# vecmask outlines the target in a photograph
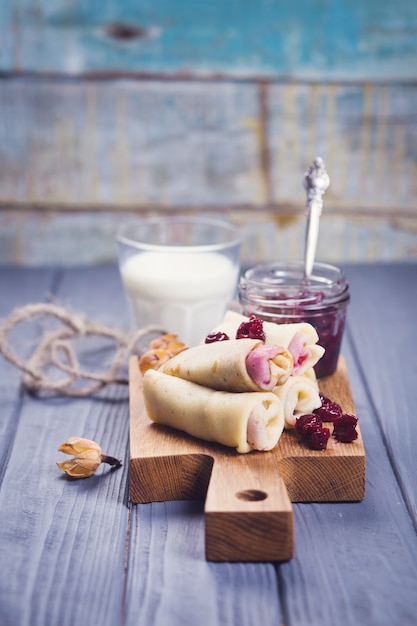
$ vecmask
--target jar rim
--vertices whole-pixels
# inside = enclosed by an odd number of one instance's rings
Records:
[[[262,305],[267,303],[271,307],[281,307],[300,306],[304,308],[321,308],[331,304],[340,303],[349,299],[349,286],[342,270],[336,266],[330,264],[315,262],[312,273],[307,283],[304,278],[304,263],[300,261],[283,262],[261,263],[245,271],[240,280],[239,287],[239,298]]]

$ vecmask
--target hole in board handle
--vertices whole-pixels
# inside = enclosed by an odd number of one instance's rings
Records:
[[[236,497],[241,500],[246,501],[260,501],[265,500],[269,495],[263,491],[254,489],[250,489],[242,491],[236,493]]]

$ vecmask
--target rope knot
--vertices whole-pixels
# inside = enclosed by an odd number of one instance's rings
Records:
[[[63,395],[81,397],[94,394],[109,384],[128,384],[128,379],[120,376],[121,368],[131,353],[139,353],[139,341],[149,334],[163,334],[165,330],[151,325],[134,332],[129,332],[111,328],[99,323],[94,323],[82,314],[76,312],[71,314],[64,308],[51,303],[31,304],[15,309],[4,322],[0,329],[0,353],[11,363],[23,372],[23,383],[27,388],[36,392],[50,392]],[[114,358],[106,374],[83,371],[73,343],[75,339],[83,339],[93,335],[106,338],[114,342],[116,346]],[[49,317],[60,323],[59,329],[47,331],[39,340],[34,350],[26,360],[19,358],[9,340],[10,333],[18,325],[33,319],[38,316]],[[61,371],[65,375],[58,379],[49,377],[46,371],[52,367]],[[90,382],[87,386],[80,387],[79,382]]]

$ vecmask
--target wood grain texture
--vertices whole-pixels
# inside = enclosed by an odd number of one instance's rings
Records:
[[[366,450],[366,496],[362,502],[293,503],[295,551],[292,559],[282,564],[209,562],[205,559],[203,502],[182,500],[127,506],[128,474],[128,391],[111,389],[106,397],[77,401],[32,398],[20,390],[20,376],[0,358],[0,439],[3,480],[0,488],[0,623],[5,626],[73,625],[76,621],[97,620],[104,626],[193,626],[202,621],[208,626],[274,626],[285,623],[289,626],[393,626],[414,626],[417,612],[417,541],[411,513],[414,500],[415,382],[413,352],[415,296],[410,287],[416,272],[415,264],[345,266],[351,285],[352,297],[343,349]],[[14,306],[42,300],[51,292],[60,302],[89,314],[92,318],[119,327],[128,323],[117,267],[30,270],[0,267],[0,316],[4,318]],[[97,480],[68,481],[56,471],[57,447],[68,435],[81,433],[101,440],[107,451],[124,459],[124,470],[97,475]],[[42,328],[27,329],[29,344]],[[92,363],[102,365],[102,352],[92,355]],[[397,409],[393,404],[400,394],[402,399]]]
[[[245,455],[235,459],[225,459],[216,455],[205,502],[205,553],[208,561],[227,561],[260,562],[283,561],[292,558],[294,549],[293,517],[291,504],[284,483],[277,470],[275,459],[271,457],[265,459],[259,456],[252,459]]]
[[[56,272],[37,269],[28,272],[23,276],[16,267],[10,267],[0,272],[0,320],[6,319],[13,309],[38,299],[44,299],[54,283]],[[1,396],[0,411],[0,485],[3,478],[3,474],[6,468],[16,434],[19,413],[22,401],[21,392],[21,373],[0,356],[0,392]],[[31,326],[22,328],[18,338],[19,347],[15,346],[16,353],[25,358],[31,345],[39,335],[39,328]],[[17,340],[14,334],[12,339]]]
[[[242,259],[246,264],[274,260],[298,259],[303,255],[305,194],[302,185],[302,175],[317,153],[324,158],[332,181],[326,196],[317,253],[320,260],[334,263],[383,260],[408,260],[416,258],[416,137],[414,112],[417,105],[417,87],[413,84],[377,85],[337,82],[330,84],[288,81],[274,82],[192,81],[82,80],[10,78],[0,86],[0,262],[27,265],[68,265],[116,262],[117,252],[114,239],[120,220],[136,215],[182,211],[217,213],[243,227]]]
[[[286,84],[271,84],[268,94],[269,118],[268,135],[271,157],[271,175],[274,198],[281,202],[295,198],[295,190],[300,187],[300,175],[318,154],[324,158],[330,178],[330,184],[325,196],[325,208],[343,208],[354,217],[359,217],[375,211],[377,206],[381,214],[389,215],[394,207],[407,206],[413,211],[415,191],[414,175],[416,162],[409,157],[416,154],[416,126],[413,113],[417,103],[417,88],[411,85],[367,83],[363,84],[341,83],[304,84],[293,82]],[[324,249],[320,248],[319,255],[323,254]]]
[[[226,7],[218,0],[198,9],[191,0],[183,0],[175,5],[164,0],[145,0],[138,5],[128,1],[111,0],[103,6],[76,0],[39,1],[35,12],[29,0],[21,0],[13,11],[6,4],[0,11],[0,26],[5,37],[0,56],[0,70],[9,71],[16,70],[74,73],[97,71],[118,71],[179,73],[270,76],[278,74],[302,77],[320,74],[329,77],[336,75],[391,78],[416,76],[413,70],[417,56],[417,49],[414,36],[417,23],[415,4],[407,0],[399,0],[395,7],[371,0],[364,4],[357,0],[324,4],[318,0],[300,0],[297,4],[277,3],[260,0],[255,5],[241,0],[230,0]]]
[[[398,621],[409,626],[414,625],[417,600],[413,592],[417,581],[417,549],[416,534],[396,479],[386,481],[393,468],[385,446],[381,439],[377,415],[374,410],[367,388],[367,376],[362,374],[362,366],[370,363],[373,358],[372,352],[359,358],[351,351],[350,342],[346,341],[343,351],[347,359],[349,374],[355,397],[355,403],[366,447],[367,461],[366,497],[362,502],[349,504],[338,503],[326,504],[293,504],[296,548],[294,558],[279,568],[280,579],[286,594],[286,619],[289,624],[305,624],[318,623],[328,626],[336,624],[354,626],[359,622],[373,626],[382,624],[387,626]],[[351,315],[349,325],[353,332],[364,325],[372,332],[362,316]],[[319,606],[312,598],[319,598],[324,587],[333,590]],[[376,326],[374,338],[377,342],[378,331]],[[406,451],[410,443],[404,440]],[[366,290],[359,299],[366,298]]]
[[[347,329],[342,350],[346,358],[357,411],[366,448],[367,464],[366,497],[362,502],[349,504],[293,504],[294,512],[296,552],[294,558],[279,569],[284,588],[291,591],[286,597],[286,619],[289,624],[299,623],[304,624],[318,623],[328,626],[339,624],[355,626],[358,622],[373,625],[400,623],[412,626],[415,621],[417,602],[414,592],[417,581],[417,547],[415,530],[406,502],[415,498],[412,482],[414,455],[413,433],[415,421],[409,411],[415,392],[415,377],[407,368],[403,379],[403,361],[396,342],[399,333],[412,337],[414,325],[412,311],[404,309],[403,305],[415,297],[409,290],[409,281],[416,271],[406,265],[379,264],[372,267],[351,265],[345,267],[353,292],[348,314]],[[390,426],[389,444],[381,437],[380,416],[376,407],[393,402],[399,384],[403,397],[402,407],[409,407],[405,412],[381,411]],[[397,478],[399,467],[404,471],[406,466],[410,480],[405,486],[404,496]],[[313,596],[319,597],[325,587],[332,590],[321,607],[311,602]],[[381,332],[379,320],[390,320],[390,327]],[[414,357],[410,353],[406,359],[409,364]],[[395,455],[388,453],[395,445]],[[392,471],[393,480],[386,479]],[[301,576],[304,583],[298,585]],[[388,293],[393,297],[387,301]]]
[[[415,418],[417,402],[417,388],[416,384],[417,366],[415,312],[417,308],[417,270],[415,265],[390,266],[386,265],[370,267],[365,279],[362,265],[350,269],[349,273],[354,289],[349,314],[352,320],[363,318],[367,320],[366,324],[349,324],[349,331],[354,349],[360,364],[361,376],[368,381],[367,390],[371,407],[383,435],[384,442],[401,490],[406,501],[414,526],[417,532],[417,458],[415,452],[417,444],[417,422]],[[364,300],[359,295],[366,291],[367,296]],[[390,283],[390,289],[383,288],[386,283]]]
[[[275,569],[271,563],[219,563],[206,561],[205,555],[203,502],[199,501],[169,501],[159,503],[139,504],[132,507],[129,564],[129,572],[127,583],[126,626],[136,626],[141,623],[156,626],[174,625],[192,626],[203,621],[206,626],[256,626],[261,622],[267,626],[275,626],[284,622],[283,606],[277,591],[277,581]]]
[[[185,81],[86,80],[82,81],[51,80],[40,78],[36,80],[11,79],[3,83],[0,92],[1,183],[0,206],[14,205],[87,209],[91,207],[137,209],[159,209],[182,206],[208,208],[243,205],[257,207],[275,206],[283,214],[302,212],[305,198],[302,183],[303,172],[318,154],[324,157],[332,182],[326,194],[326,206],[333,214],[344,209],[357,218],[370,211],[379,215],[414,216],[416,158],[414,113],[417,101],[417,89],[415,84],[371,85],[358,83],[270,82]]]
[[[205,499],[205,516],[206,558],[213,561],[276,561],[291,558],[293,554],[293,526],[291,501],[315,501],[362,500],[365,494],[365,453],[359,427],[359,439],[351,444],[339,444],[330,438],[326,451],[313,451],[299,444],[294,431],[285,431],[275,449],[270,452],[241,455],[221,445],[207,443],[164,426],[150,422],[145,409],[137,358],[132,356],[129,369],[130,411],[130,499],[134,503],[192,498]],[[323,381],[322,391],[342,405],[345,411],[356,413],[344,361],[341,357],[337,373]]]
[[[120,209],[133,212],[177,210],[221,211],[223,215],[244,225],[246,238],[242,256],[246,263],[300,258],[304,231],[302,174],[317,155],[323,156],[331,177],[317,256],[329,263],[416,259],[416,121],[417,10],[413,0],[400,0],[394,5],[379,2],[302,0],[295,4],[230,0],[226,7],[218,0],[197,10],[192,0],[183,0],[173,6],[165,0],[136,3],[127,0],[90,3],[80,0],[37,0],[35,8],[30,0],[6,1],[0,7],[0,262],[32,265],[116,262],[113,233]]]
[[[85,615],[94,615],[93,621],[111,626],[119,623],[123,604],[123,573],[127,527],[126,484],[128,465],[125,461],[128,433],[127,388],[108,389],[97,401],[33,397],[20,387],[20,374],[0,358],[0,387],[2,395],[1,422],[1,450],[4,466],[0,494],[0,623],[4,626],[54,624],[68,625],[86,619]],[[43,300],[52,294],[68,306],[80,304],[86,315],[108,320],[112,309],[112,319],[122,318],[123,301],[111,297],[113,280],[108,279],[109,299],[99,297],[104,291],[100,277],[109,277],[108,270],[90,275],[84,271],[76,270],[65,275],[51,270],[34,270],[23,276],[12,268],[1,271],[1,315],[6,316],[15,306]],[[70,481],[57,468],[55,462],[64,458],[57,450],[58,446],[69,437],[75,435],[97,440],[107,453],[124,460],[124,466],[118,471],[107,471],[103,465],[94,477],[85,481]],[[38,322],[16,334],[28,350],[43,331],[42,323]],[[14,379],[19,384],[14,386],[14,404],[9,396],[13,389],[10,383]]]

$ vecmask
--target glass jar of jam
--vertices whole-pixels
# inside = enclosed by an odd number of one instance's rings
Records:
[[[345,275],[337,266],[317,262],[307,283],[304,279],[304,262],[295,262],[260,264],[246,271],[240,279],[239,288],[239,299],[244,316],[255,315],[263,320],[278,323],[290,323],[307,322],[316,328],[319,338],[318,343],[325,348],[325,353],[315,367],[317,377],[322,378],[331,374],[336,370],[344,329],[348,303],[350,299],[349,288]]]

